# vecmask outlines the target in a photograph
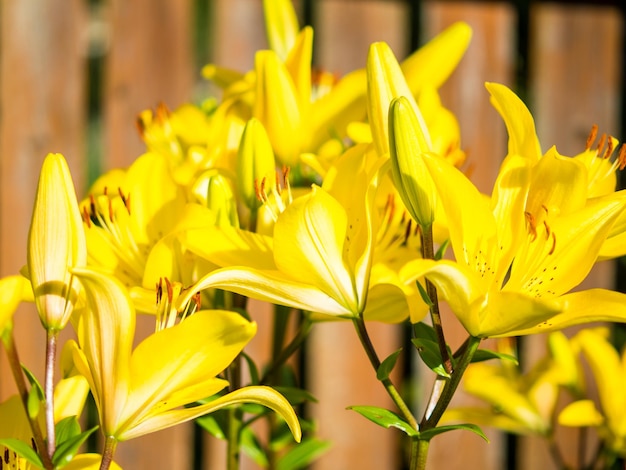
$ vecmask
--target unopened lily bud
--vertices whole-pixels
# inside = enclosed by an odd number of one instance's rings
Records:
[[[241,199],[250,210],[256,210],[261,204],[256,190],[263,181],[268,189],[274,186],[275,180],[275,170],[276,166],[273,149],[266,131],[263,125],[258,119],[251,118],[246,125],[240,143],[237,160],[237,190]]]
[[[368,99],[368,115],[374,143],[380,156],[389,155],[388,115],[390,103],[395,98],[404,96],[410,104],[422,129],[427,129],[398,62],[389,46],[383,42],[378,42],[371,45],[369,51],[366,65],[368,89],[367,93]],[[430,138],[426,131],[425,136],[430,148]]]
[[[436,198],[436,190],[430,174],[423,160],[423,154],[430,151],[429,141],[408,99],[403,96],[392,100],[389,110],[389,142],[392,167],[392,178],[405,206],[414,220],[422,227],[428,227],[432,225],[434,219]]]
[[[272,50],[276,52],[281,59],[285,60],[289,52],[293,46],[299,31],[299,26],[297,17],[291,0],[263,0],[264,13],[268,42]]]
[[[206,177],[206,206],[216,215],[216,226],[228,226],[239,227],[239,222],[237,210],[237,203],[229,180],[222,174],[214,170],[209,170],[202,178]]]
[[[297,164],[302,145],[301,118],[298,95],[292,78],[284,63],[280,61],[276,53],[269,50],[257,51],[255,58],[256,86],[255,102],[253,112],[253,116],[263,123],[273,148],[277,156],[283,164],[293,167]]]
[[[81,216],[70,172],[64,157],[59,154],[48,154],[44,161],[40,175],[28,239],[27,265],[36,304],[41,321],[46,329],[59,331],[64,328],[71,315],[78,293],[78,283],[74,281],[70,269],[86,265],[87,256],[86,240]]]

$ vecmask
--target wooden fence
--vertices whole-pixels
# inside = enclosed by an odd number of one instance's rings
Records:
[[[0,4],[0,275],[15,273],[25,262],[25,243],[40,164],[48,151],[62,152],[68,159],[79,191],[86,189],[90,176],[99,171],[128,164],[144,150],[133,123],[137,113],[162,101],[171,107],[204,95],[210,89],[200,80],[199,67],[206,60],[242,70],[252,69],[254,51],[265,46],[261,0],[99,0],[3,0]],[[539,137],[544,146],[555,143],[563,154],[580,152],[591,125],[596,122],[602,131],[626,139],[622,110],[624,102],[624,16],[618,2],[514,2],[351,0],[303,0],[296,2],[303,19],[315,26],[315,64],[339,74],[364,66],[369,43],[386,40],[399,58],[456,20],[466,20],[475,32],[466,56],[442,92],[444,103],[459,116],[463,144],[475,168],[474,179],[482,190],[489,191],[506,148],[506,129],[490,104],[483,82],[494,81],[510,85],[520,93],[535,115]],[[344,407],[351,404],[387,404],[349,325],[334,324],[317,326],[308,346],[307,381],[320,403],[310,408],[317,420],[321,437],[334,441],[334,446],[313,468],[317,469],[399,469],[396,433],[378,428]],[[429,468],[551,469],[546,450],[532,439],[513,441],[493,431],[488,445],[469,432],[454,432],[433,440]],[[120,445],[116,460],[127,469],[149,468],[156,469],[222,468],[219,446],[209,443],[199,462],[189,452],[194,442],[194,427],[189,424]],[[22,360],[40,375],[43,363],[43,337],[35,313],[26,309],[18,313],[16,329]],[[374,339],[382,354],[396,349],[403,339],[396,327],[374,328]],[[605,264],[593,273],[588,284],[607,286],[613,282],[613,267]],[[3,354],[0,369],[0,399],[15,391]],[[462,340],[461,329],[448,338],[455,345]],[[251,347],[264,351],[262,335]],[[88,153],[102,158],[96,165],[85,157]],[[535,352],[540,342],[525,349]]]

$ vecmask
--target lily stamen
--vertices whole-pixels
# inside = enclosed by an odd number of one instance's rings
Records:
[[[536,222],[534,216],[529,212],[524,212],[525,217],[527,222],[528,231],[531,236],[532,237],[531,242],[533,242],[537,239]]]
[[[598,125],[594,124],[592,127],[590,132],[587,138],[585,149],[587,150],[591,150],[591,148],[597,136],[598,130]]]
[[[554,232],[551,233],[552,239],[552,244],[551,248],[548,253],[548,255],[552,255],[554,253],[556,246],[556,236]]]

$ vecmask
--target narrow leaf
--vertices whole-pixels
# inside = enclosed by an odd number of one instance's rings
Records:
[[[415,338],[411,340],[415,346],[421,358],[426,365],[438,375],[446,377],[450,377],[449,373],[444,368],[438,344],[437,342],[421,338]]]
[[[383,361],[378,368],[376,372],[377,379],[381,381],[388,379],[397,362],[400,353],[401,353],[402,349],[399,349],[387,357]]]
[[[488,350],[478,349],[474,355],[471,362],[480,362],[492,359],[499,359],[512,361],[515,365],[519,365],[518,360],[514,355]]]
[[[21,457],[25,459],[32,465],[39,469],[44,469],[43,463],[39,455],[27,444],[20,440],[12,438],[6,438],[4,439],[0,439],[0,446],[3,446],[11,450]]]
[[[59,421],[55,426],[56,441],[58,445],[59,445],[65,441],[74,437],[80,434],[81,429],[76,416],[69,416]]]
[[[295,446],[286,454],[279,459],[276,468],[278,470],[296,470],[304,468],[310,465],[315,460],[325,453],[333,444],[329,441],[323,441],[315,439],[308,439]]]
[[[56,468],[62,467],[72,461],[79,449],[79,448],[96,429],[98,429],[98,425],[92,428],[71,438],[64,441],[64,442],[57,446],[52,461]]]
[[[385,428],[395,427],[401,430],[411,437],[415,437],[419,436],[419,432],[395,413],[389,410],[383,408],[372,406],[351,406],[347,408],[355,411],[371,421]]]
[[[420,439],[425,440],[430,440],[437,435],[447,432],[457,430],[467,430],[472,432],[478,435],[487,442],[489,442],[488,438],[485,435],[482,431],[477,425],[465,423],[466,424],[459,424],[442,426],[427,430],[420,433]]]

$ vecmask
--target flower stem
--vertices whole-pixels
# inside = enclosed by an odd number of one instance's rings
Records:
[[[54,468],[50,456],[47,451],[41,428],[37,419],[33,419],[28,411],[28,398],[29,394],[28,390],[21,366],[17,349],[15,343],[12,328],[8,328],[9,331],[4,334],[2,338],[15,382],[24,407],[25,412],[28,417],[36,448],[42,460],[43,465],[46,470],[51,470]]]
[[[45,417],[47,436],[47,452],[51,459],[54,454],[56,447],[54,415],[54,375],[56,359],[58,335],[58,331],[54,329],[47,329],[46,353],[45,370],[44,392],[46,403]]]
[[[300,347],[307,338],[312,326],[312,323],[309,318],[305,316],[302,320],[298,330],[296,334],[290,342],[280,351],[275,355],[274,355],[271,363],[266,371],[260,379],[260,384],[274,385],[275,375],[280,368]]]
[[[364,320],[360,317],[356,318],[353,318],[353,323],[360,341],[369,359],[371,364],[375,371],[379,369],[381,362],[377,355],[366,328]],[[389,378],[384,378],[381,381],[388,394],[394,402],[406,420],[414,429],[419,430],[418,425],[416,420],[409,408]]]
[[[113,437],[108,436],[105,441],[105,444],[103,452],[100,466],[100,470],[108,470],[113,460],[113,458],[117,445],[118,441]]]
[[[470,363],[480,343],[481,338],[470,336],[466,344],[463,352],[458,361],[455,369],[445,384],[430,415],[425,415],[421,423],[422,429],[432,429],[437,425],[443,414],[449,405],[464,374],[467,367]]]
[[[425,470],[426,468],[427,459],[429,448],[430,441],[422,439],[413,439],[412,443],[411,452],[410,470]]]
[[[437,291],[435,286],[427,278],[425,282],[428,296],[431,302],[430,310],[430,314],[434,330],[437,336],[438,344],[444,368],[448,374],[451,374],[453,369],[451,359],[449,355],[445,339],[439,308]],[[434,244],[433,237],[432,226],[420,226],[422,257],[425,259],[434,259]]]

